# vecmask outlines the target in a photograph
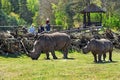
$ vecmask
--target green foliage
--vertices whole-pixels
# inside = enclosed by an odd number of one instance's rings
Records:
[[[18,21],[18,25],[23,25],[24,23],[24,25],[28,23],[23,19],[19,18],[21,19],[16,20]]]
[[[12,16],[9,16],[7,20],[7,25],[13,26],[17,26],[18,24],[16,18]]]
[[[106,9],[107,11],[103,17],[103,24],[105,27],[116,28],[116,29],[120,28],[120,13],[119,15],[120,11],[120,0],[87,0],[60,0],[56,1],[52,0],[48,2],[52,5],[49,5],[44,5],[49,7],[48,9],[50,9],[47,14],[52,17],[50,17],[51,21],[51,23],[58,25],[62,25],[64,29],[74,27],[76,25],[78,25],[83,22],[83,15],[79,12],[82,10],[90,3],[94,3]],[[0,0],[0,25],[21,25],[35,23],[33,24],[38,24],[43,21],[40,21],[40,13],[39,8],[41,1],[44,1],[45,4],[45,0]],[[96,14],[91,14],[91,17],[92,21],[98,21],[98,18],[100,18],[100,16]],[[10,14],[13,13],[19,16],[14,16]],[[52,14],[51,10],[54,12]],[[46,6],[46,11],[47,9],[47,7]],[[44,8],[44,6],[41,7]],[[53,7],[51,9],[51,6]],[[14,22],[13,24],[11,23]]]
[[[26,23],[23,19],[19,19],[21,18],[17,15],[18,14],[12,13],[9,15],[8,15],[2,10],[0,10],[0,25],[3,26],[9,25],[12,26],[13,25],[14,26],[21,25]]]
[[[120,17],[116,15],[112,16],[108,16],[110,17],[104,16],[103,23],[103,25],[106,27],[119,29],[118,28],[120,29]]]
[[[12,9],[11,11],[17,13],[19,13],[19,0],[9,0],[12,6],[11,5]]]
[[[31,2],[35,2],[32,4],[28,3],[27,4],[27,0],[0,0],[1,5],[0,3],[1,12],[0,15],[1,16],[0,19],[1,20],[0,23],[1,21],[0,25],[21,25],[22,24],[23,25],[27,23],[28,24],[34,23],[33,22],[33,18],[32,20],[33,16],[35,16],[38,11],[38,7],[39,8],[37,4],[39,4],[37,2],[39,1],[36,0]],[[31,7],[33,8],[31,10],[30,5],[33,5],[34,4],[35,7]],[[17,15],[19,16],[14,16],[10,14],[13,13],[16,15]],[[28,0],[29,2],[32,0]]]
[[[30,11],[24,12],[26,11],[22,11],[20,14],[20,17],[24,19],[28,24],[31,24],[33,21],[32,17],[33,15]]]
[[[7,16],[4,12],[4,11],[0,9],[0,25],[6,25],[7,23]]]
[[[33,23],[36,25],[40,25],[39,12],[35,12],[35,14],[33,18]]]
[[[0,8],[1,10],[2,6],[1,0],[0,1]]]
[[[58,4],[59,5],[52,4],[52,8],[55,16],[55,21],[57,25],[62,25],[64,27],[62,28],[67,28],[67,24],[66,20],[67,20],[66,14],[64,9],[66,9],[64,7],[66,6],[62,5],[64,3],[60,1]]]
[[[17,24],[20,25],[26,24],[27,23],[24,19],[20,18],[20,15],[13,12],[12,11],[9,15],[13,17],[17,20]]]
[[[69,2],[66,6],[65,12],[66,10],[67,16],[68,18],[67,23],[70,23],[68,24],[69,28],[75,27],[74,26],[77,24],[73,24],[77,22],[78,23],[77,26],[81,21],[82,23],[83,16],[82,18],[82,14],[80,14],[80,12],[84,7],[84,3],[83,2],[78,0],[77,2],[72,1],[74,2]]]
[[[9,0],[1,0],[2,6],[2,10],[8,15],[11,11],[11,2],[10,4]]]
[[[70,29],[73,25],[73,21],[74,23],[73,19],[73,15],[76,14],[71,10],[70,9],[71,4],[67,4],[65,10],[67,14],[68,19],[67,22],[68,23],[70,23],[68,25]]]
[[[27,7],[27,1],[25,0],[21,0],[20,3],[21,7],[20,5],[20,17],[24,19],[28,24],[32,24],[33,21],[32,16],[33,18],[33,14]]]
[[[90,14],[91,18],[91,21],[98,22],[100,22],[100,17],[101,19],[100,13],[92,13]]]
[[[31,0],[27,0],[27,7],[29,10],[30,11],[31,11],[34,16],[31,18],[34,20],[31,22],[35,24],[38,25],[40,21],[39,20],[39,0],[33,0],[35,1]]]
[[[27,0],[27,6],[30,11],[34,14],[39,11],[39,0],[33,0],[35,1],[31,0]]]

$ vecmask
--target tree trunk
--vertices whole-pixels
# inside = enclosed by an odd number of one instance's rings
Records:
[[[39,0],[40,5],[40,9],[39,12],[40,10],[39,16],[40,14],[40,20],[41,22],[39,23],[45,23],[46,19],[49,18],[51,22],[52,17],[53,19],[52,7],[51,3],[57,4],[58,2],[58,0]]]

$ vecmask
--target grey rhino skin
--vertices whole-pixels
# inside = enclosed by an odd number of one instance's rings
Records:
[[[113,46],[112,42],[106,39],[94,39],[90,40],[90,42],[86,45],[88,46],[85,46],[82,50],[84,54],[85,54],[91,51],[92,55],[93,53],[94,58],[94,62],[97,62],[97,54],[98,56],[98,62],[102,62],[101,57],[103,54],[103,59],[105,62],[106,54],[108,51],[109,53],[109,60],[112,61],[112,56]]]
[[[39,57],[41,53],[41,52],[45,52],[48,60],[49,58],[50,60],[49,55],[49,53],[50,51],[53,57],[53,59],[57,59],[56,55],[55,54],[55,50],[62,50],[63,52],[63,58],[67,59],[68,57],[67,58],[68,52],[68,47],[70,46],[71,40],[69,35],[65,33],[56,32],[54,33],[45,33],[40,35],[38,39],[34,42],[34,46],[32,52],[31,52],[28,54],[30,58],[31,57],[33,60],[37,60]]]

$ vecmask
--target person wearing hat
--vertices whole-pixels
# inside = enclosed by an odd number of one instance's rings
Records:
[[[46,31],[50,31],[51,26],[50,25],[49,18],[47,18],[46,23]]]
[[[32,24],[28,31],[30,33],[35,34],[36,32],[34,25]]]

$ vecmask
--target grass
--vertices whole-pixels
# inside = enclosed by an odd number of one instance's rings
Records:
[[[120,78],[120,55],[119,51],[116,51],[116,49],[113,53],[113,58],[114,62],[99,63],[95,63],[93,62],[93,58],[92,54],[84,54],[75,52],[68,55],[71,59],[65,60],[66,59],[62,59],[62,54],[58,52],[57,51],[57,55],[59,59],[55,60],[54,61],[50,55],[51,59],[49,60],[45,60],[45,54],[42,54],[39,59],[39,60],[34,61],[32,60],[28,57],[24,55],[17,58],[10,57],[6,57],[0,56],[0,80],[119,80]],[[107,58],[108,60],[108,56],[107,54]]]

